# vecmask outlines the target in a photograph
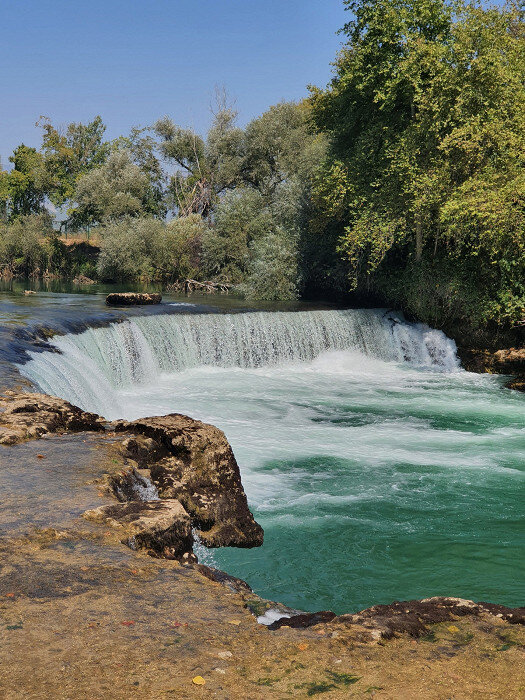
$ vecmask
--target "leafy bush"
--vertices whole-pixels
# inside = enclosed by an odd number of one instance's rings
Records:
[[[196,214],[191,214],[187,216],[173,219],[167,224],[161,237],[158,238],[156,247],[153,253],[153,262],[157,271],[165,281],[179,280],[202,276],[202,251],[203,241],[209,233],[209,228],[200,215]]]
[[[46,213],[21,216],[10,223],[0,227],[0,268],[14,275],[30,275],[42,273],[48,268],[52,251],[52,240],[55,235],[51,223],[51,217]]]
[[[258,191],[246,188],[227,193],[221,200],[216,209],[214,226],[203,240],[203,248],[204,270],[210,276],[235,284],[243,282],[248,274],[251,260],[250,244],[271,228],[271,218],[261,194]]]
[[[277,228],[254,241],[251,247],[252,260],[244,288],[245,294],[248,299],[255,299],[271,301],[288,300],[296,299],[298,295],[297,283],[298,279],[297,251],[296,247],[287,232],[281,228]]]
[[[100,254],[97,265],[97,271],[101,279],[122,281],[135,280],[147,280],[153,278],[155,274],[154,259],[166,225],[150,216],[145,218],[129,218],[117,223],[109,224],[99,229],[102,238]]]

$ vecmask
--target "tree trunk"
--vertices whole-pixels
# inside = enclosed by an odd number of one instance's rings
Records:
[[[419,213],[416,218],[416,262],[420,262],[422,257],[423,247],[423,238],[421,217]]]

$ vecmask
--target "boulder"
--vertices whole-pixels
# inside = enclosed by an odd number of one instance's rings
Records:
[[[511,348],[503,349],[493,352],[486,350],[467,349],[463,348],[458,349],[458,354],[461,360],[463,367],[468,371],[483,373],[496,373],[500,374],[513,375],[513,379],[506,383],[505,387],[521,391],[525,391],[525,347],[523,348]]]
[[[106,304],[109,305],[121,306],[140,305],[146,305],[159,304],[162,300],[161,294],[155,293],[143,293],[129,292],[127,293],[111,293],[106,298]]]
[[[152,501],[133,501],[103,506],[84,512],[83,517],[91,521],[103,524],[122,532],[122,542],[134,549],[144,549],[165,557],[193,561],[192,549],[193,541],[190,517],[178,500],[170,499]]]
[[[90,278],[84,275],[79,275],[73,279],[73,283],[79,285],[91,285],[96,284],[96,282]]]
[[[140,466],[149,468],[152,480],[158,489],[161,498],[177,498],[190,515],[202,543],[209,547],[231,546],[242,547],[260,546],[263,541],[263,530],[255,521],[249,509],[245,493],[242,486],[239,468],[229,444],[223,432],[214,426],[201,422],[180,414],[170,414],[165,416],[140,419],[132,422],[118,421],[112,425],[115,430],[129,432],[143,436],[146,440],[133,438],[125,443],[129,456],[136,460]]]
[[[504,385],[508,388],[518,391],[525,392],[525,374],[521,374],[512,379]]]

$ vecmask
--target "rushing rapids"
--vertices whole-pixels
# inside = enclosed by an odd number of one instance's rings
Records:
[[[460,371],[453,342],[440,332],[408,322],[385,310],[325,311],[147,315],[53,338],[47,351],[35,351],[20,370],[43,390],[110,418],[132,419],[178,411],[224,429],[238,460],[251,508],[265,531],[265,544],[259,550],[199,550],[199,559],[247,580],[260,595],[306,611],[324,608],[342,612],[396,599],[447,595],[519,605],[522,601],[523,562],[520,500],[524,487],[524,396],[502,388],[506,378]]]

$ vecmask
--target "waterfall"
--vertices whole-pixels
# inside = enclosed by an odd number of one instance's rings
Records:
[[[254,312],[230,314],[177,314],[136,317],[104,327],[90,328],[80,333],[53,337],[52,344],[56,352],[32,352],[30,361],[20,367],[21,372],[45,392],[60,396],[80,406],[111,415],[115,414],[116,390],[154,383],[161,374],[178,372],[201,366],[250,368],[311,361],[324,352],[349,350],[388,362],[407,363],[415,367],[453,372],[458,366],[455,343],[440,332],[423,325],[407,323],[400,317],[384,310],[315,310],[298,312]]]

